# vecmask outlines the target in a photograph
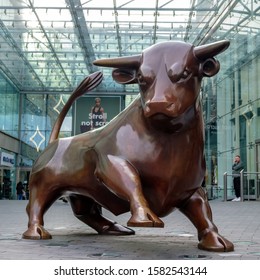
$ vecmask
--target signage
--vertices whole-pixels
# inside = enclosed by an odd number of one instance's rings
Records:
[[[13,167],[15,164],[15,156],[12,154],[4,152],[1,152],[0,164],[3,166]]]
[[[74,127],[74,134],[79,134],[102,126],[106,124],[117,115],[121,112],[121,96],[97,96],[100,100],[100,105],[102,108],[102,113],[97,108],[96,113],[93,109],[95,105],[96,96],[84,96],[79,98],[76,102],[75,110]]]

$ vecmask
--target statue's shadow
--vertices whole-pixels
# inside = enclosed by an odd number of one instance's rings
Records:
[[[197,249],[197,242],[196,237],[190,234],[173,232],[172,234],[152,234],[139,231],[135,235],[127,236],[111,236],[101,235],[91,232],[85,232],[85,233],[75,230],[71,233],[52,231],[53,239],[44,241],[42,246],[46,248],[51,247],[63,248],[66,252],[63,252],[63,257],[65,257],[66,253],[72,258],[103,259],[131,259],[135,260],[150,259],[178,259],[183,258],[184,255],[203,255],[202,251]]]

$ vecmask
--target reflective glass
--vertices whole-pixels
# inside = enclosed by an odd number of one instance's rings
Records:
[[[0,130],[14,137],[18,137],[19,119],[19,92],[13,87],[12,87],[1,73],[0,74],[0,100],[1,98],[0,107]]]
[[[259,57],[260,2],[256,0],[219,0],[184,0],[180,1],[170,0],[151,0],[147,1],[133,0],[93,0],[89,1],[79,0],[23,0],[0,0],[0,73],[0,91],[1,101],[0,110],[1,130],[18,138],[18,127],[21,126],[21,139],[33,147],[37,148],[33,142],[38,143],[45,139],[38,148],[43,149],[47,144],[52,126],[60,110],[71,93],[84,77],[98,70],[103,72],[104,78],[102,82],[91,94],[119,94],[126,95],[126,105],[130,103],[138,92],[137,85],[122,85],[115,83],[111,76],[112,69],[95,67],[92,62],[96,59],[140,54],[144,49],[158,42],[173,40],[180,40],[196,45],[206,44],[225,39],[230,40],[230,48],[218,56],[221,66],[219,73],[210,79],[204,78],[201,94],[205,120],[205,149],[207,164],[207,185],[213,187],[213,191],[223,190],[223,172],[232,173],[231,166],[235,154],[241,154],[246,165],[246,172],[259,172],[260,152],[259,154],[260,128],[259,118],[260,114],[259,79],[260,68]],[[71,111],[65,121],[60,136],[71,136],[73,121]],[[21,125],[19,122],[19,95],[22,97]],[[248,178],[246,185],[253,186],[251,180],[255,180],[255,191],[260,175],[259,178]],[[228,183],[231,193],[232,185],[232,178],[228,176]]]

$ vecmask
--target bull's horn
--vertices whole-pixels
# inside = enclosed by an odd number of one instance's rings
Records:
[[[95,60],[93,63],[94,65],[99,66],[109,67],[118,68],[137,68],[140,66],[141,56],[142,55],[138,55],[134,56],[130,56],[114,58],[103,59]]]
[[[213,43],[199,46],[194,47],[194,56],[200,60],[204,60],[208,58],[213,57],[218,54],[224,51],[229,47],[230,43],[228,40],[224,40]]]

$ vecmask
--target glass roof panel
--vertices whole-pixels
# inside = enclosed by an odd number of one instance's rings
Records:
[[[237,65],[232,55],[238,47],[246,48],[247,60],[259,55],[259,34],[260,24],[259,16],[260,6],[258,0],[181,0],[151,0],[147,1],[133,0],[26,0],[0,0],[0,68],[19,90],[25,92],[71,92],[86,75],[100,69],[92,65],[92,61],[99,58],[135,55],[140,53],[146,48],[158,42],[173,40],[182,40],[197,45],[208,43],[218,40],[227,39],[231,40],[231,47],[221,56],[224,62],[228,56],[230,65]],[[115,84],[111,76],[111,69],[101,69],[104,74],[104,81],[96,90],[110,92],[138,92],[137,86],[133,85],[124,86]],[[244,59],[245,54],[241,54],[241,59]],[[223,75],[223,71],[218,75]]]

